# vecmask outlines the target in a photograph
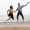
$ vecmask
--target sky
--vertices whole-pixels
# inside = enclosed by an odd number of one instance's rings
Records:
[[[18,3],[21,3],[19,4],[24,5],[28,2],[30,2],[30,1],[30,0],[0,0],[0,15],[7,15],[7,10],[8,10],[10,5],[12,5],[15,11],[17,9]],[[22,9],[22,13],[25,15],[30,15],[30,3],[28,5]],[[16,14],[16,13],[15,12],[15,14]]]

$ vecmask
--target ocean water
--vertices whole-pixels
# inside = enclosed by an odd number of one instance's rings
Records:
[[[8,19],[8,16],[4,15],[5,16],[0,16],[0,22],[6,22],[7,19]],[[12,20],[12,19],[7,21],[8,22],[17,22],[17,17],[18,16],[14,15],[14,20]],[[24,21],[29,21],[30,19],[30,15],[25,15],[24,17]],[[19,21],[23,21],[21,16],[19,15],[18,19]]]

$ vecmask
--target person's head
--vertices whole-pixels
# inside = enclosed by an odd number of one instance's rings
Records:
[[[18,6],[20,6],[20,3],[18,3]]]
[[[13,6],[10,6],[10,9],[13,9]]]

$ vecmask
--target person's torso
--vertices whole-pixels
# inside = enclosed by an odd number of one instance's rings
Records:
[[[18,11],[22,11],[22,6],[18,6]]]
[[[13,9],[9,9],[9,13],[13,13]]]

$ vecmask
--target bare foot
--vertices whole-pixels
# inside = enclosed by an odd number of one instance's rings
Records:
[[[7,21],[7,20],[6,19],[6,21]]]
[[[6,21],[7,21],[11,19],[7,19]]]

